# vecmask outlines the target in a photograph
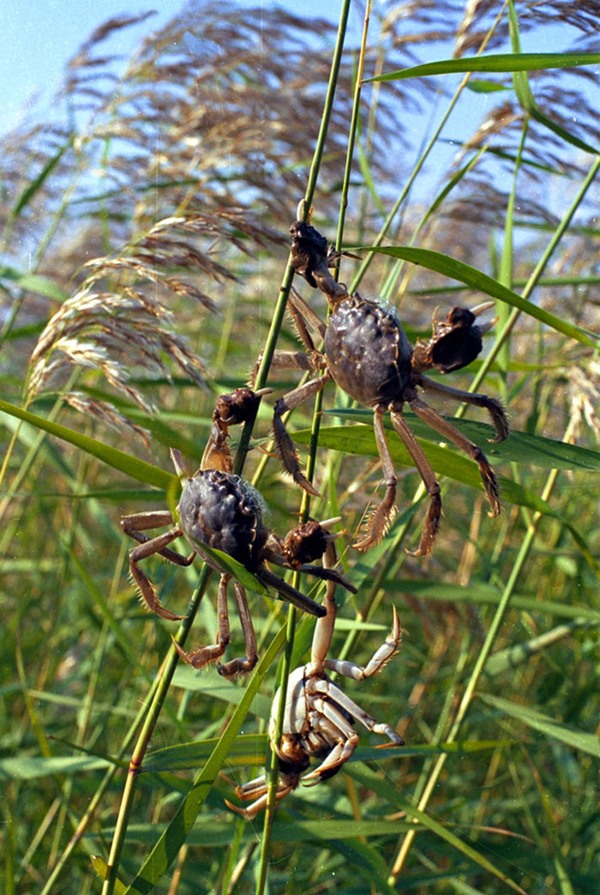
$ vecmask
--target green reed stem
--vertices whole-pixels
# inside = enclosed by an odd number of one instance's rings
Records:
[[[467,73],[461,81],[455,92],[441,121],[416,162],[404,187],[388,214],[372,244],[374,246],[379,246],[385,237],[398,211],[408,196],[417,177],[421,171],[430,153],[435,146],[458,101],[470,80],[472,73]],[[373,260],[376,253],[369,252],[356,274],[350,285],[349,292],[353,293],[358,287]],[[481,44],[476,55],[483,53],[500,20],[500,12]]]
[[[600,155],[594,161],[571,205],[556,229],[548,245],[538,261],[521,294],[523,298],[528,299],[539,282],[548,263],[555,250],[568,229],[573,218],[600,169]],[[499,332],[495,343],[479,369],[468,391],[475,391],[478,387],[501,350],[506,340],[512,331],[521,313],[519,309],[514,308],[501,331]],[[467,405],[459,409],[457,416],[463,416]]]
[[[455,742],[471,704],[478,684],[507,612],[518,581],[528,559],[543,514],[537,511],[533,516],[529,525],[505,587],[502,593],[491,624],[468,681],[449,732],[444,741],[448,743]],[[434,791],[449,753],[442,753],[437,758],[417,806],[419,811],[425,811],[430,798]],[[391,885],[395,884],[405,864],[416,833],[411,830],[406,835],[399,849],[391,870],[389,881]],[[545,502],[549,499],[558,477],[558,470],[554,469],[549,474],[541,496]]]
[[[346,33],[351,0],[343,0],[323,112],[301,212],[303,220],[307,220],[318,179],[334,102]],[[275,810],[278,779],[278,762],[276,754],[272,750],[268,772],[268,791],[255,892],[259,895],[264,895],[267,884],[271,836]],[[289,258],[285,271],[273,320],[257,376],[255,388],[260,389],[265,384],[283,319],[294,272]],[[278,709],[274,737],[276,743],[281,740],[284,713],[287,695],[287,684],[291,668],[296,622],[296,610],[289,606],[285,651],[282,659]],[[322,396],[318,394],[316,402],[307,474],[310,482],[314,472]],[[236,459],[247,450],[253,422],[245,425]],[[301,512],[304,519],[308,517],[309,495],[304,495]]]
[[[163,665],[147,698],[145,706],[144,721],[131,757],[107,864],[107,873],[102,890],[102,895],[113,895],[116,883],[119,863],[124,843],[131,809],[138,776],[142,768],[143,761],[175,672],[180,657],[173,645],[165,658]],[[190,631],[212,572],[206,564],[201,569],[196,587],[192,595],[186,616],[182,621],[176,636],[177,641],[180,645],[184,644]]]
[[[368,0],[365,10],[361,43],[356,74],[352,113],[349,131],[349,135],[342,186],[338,224],[335,248],[340,251],[342,245],[346,213],[351,180],[352,167],[356,137],[361,111],[361,99],[362,85],[367,47],[367,42],[372,4],[372,0]],[[339,259],[337,260],[334,277],[338,280],[339,270]]]

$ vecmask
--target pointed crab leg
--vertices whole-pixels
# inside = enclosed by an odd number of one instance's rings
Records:
[[[181,647],[173,637],[173,644],[182,660],[198,669],[218,660],[224,653],[230,641],[230,629],[227,604],[227,589],[230,575],[222,575],[219,584],[217,599],[218,631],[216,643],[188,652]]]
[[[305,476],[302,470],[296,449],[284,423],[282,418],[285,413],[296,408],[322,390],[331,377],[328,373],[306,383],[279,399],[274,405],[273,428],[276,443],[284,468],[301,488],[313,496],[318,496],[318,492]]]
[[[424,390],[435,393],[450,399],[486,409],[489,413],[497,435],[493,442],[502,442],[509,434],[509,423],[504,409],[500,401],[478,393],[470,393],[433,380],[422,374],[418,383]]]
[[[387,407],[381,404],[374,407],[374,430],[377,447],[384,475],[384,482],[386,489],[383,501],[371,515],[368,521],[368,531],[361,539],[353,544],[354,548],[360,551],[367,551],[381,540],[388,530],[396,510],[395,502],[396,496],[397,477],[387,441],[383,421]]]
[[[397,612],[394,606],[392,628],[383,644],[379,647],[365,667],[347,660],[331,659],[325,659],[324,667],[339,674],[353,679],[357,681],[361,681],[380,672],[397,653],[401,639],[402,634]]]
[[[442,508],[439,484],[422,448],[402,417],[401,408],[396,403],[390,407],[392,423],[395,430],[400,437],[410,454],[430,497],[430,503],[419,546],[413,555],[417,556],[430,554],[439,528]]]
[[[246,650],[246,657],[233,659],[219,666],[218,670],[220,674],[226,677],[231,677],[237,674],[248,672],[254,668],[258,660],[256,636],[251,614],[248,605],[246,592],[243,586],[235,580],[233,584],[238,613],[243,633]]]
[[[501,509],[498,484],[494,473],[483,451],[476,445],[468,439],[446,420],[430,407],[418,398],[409,401],[410,406],[417,416],[425,421],[436,431],[454,443],[478,464],[482,480],[491,508],[490,516],[495,517],[500,513]]]
[[[195,556],[194,552],[186,557],[168,548],[171,542],[182,536],[182,530],[177,526],[162,534],[152,538],[142,532],[166,524],[173,524],[172,514],[167,511],[154,511],[147,513],[133,514],[122,518],[120,523],[123,531],[140,544],[129,553],[129,564],[130,574],[138,586],[143,602],[148,610],[154,612],[160,617],[170,621],[178,621],[184,617],[164,607],[154,586],[137,564],[142,560],[157,553],[177,565],[188,566],[192,563]]]

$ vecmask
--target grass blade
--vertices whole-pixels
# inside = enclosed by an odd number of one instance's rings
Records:
[[[487,704],[504,714],[541,733],[570,747],[586,753],[600,759],[600,741],[596,735],[575,729],[559,722],[543,713],[536,710],[526,705],[518,704],[502,698],[485,693],[479,693],[479,698]]]
[[[504,286],[495,279],[467,264],[444,254],[429,249],[400,246],[393,247],[359,246],[352,249],[356,251],[369,251],[408,261],[463,283],[476,290],[484,293],[522,311],[559,332],[588,346],[596,347],[600,344],[598,336],[564,320],[527,300]]]
[[[124,473],[134,479],[163,490],[168,491],[178,486],[179,480],[174,474],[166,472],[159,468],[145,461],[140,460],[122,451],[79,432],[23,409],[4,400],[0,399],[0,411],[22,420],[77,447],[82,451],[101,460],[108,465]]]
[[[596,53],[516,53],[483,54],[478,56],[439,60],[394,71],[366,80],[371,81],[395,81],[418,77],[433,76],[457,73],[482,72],[490,74],[535,71],[553,69],[570,68],[589,65],[598,65],[600,61],[600,54]]]

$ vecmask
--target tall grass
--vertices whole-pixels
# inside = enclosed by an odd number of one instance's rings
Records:
[[[598,880],[597,734],[599,385],[598,380],[598,67],[596,2],[441,3],[383,3],[349,9],[355,32],[274,10],[193,4],[156,33],[144,16],[116,19],[101,25],[71,61],[53,120],[31,120],[4,137],[1,156],[2,424],[1,548],[2,670],[3,885],[6,893],[457,892],[585,893]],[[368,735],[340,775],[315,788],[300,787],[273,812],[248,823],[224,807],[236,785],[258,775],[268,760],[266,726],[282,669],[306,662],[314,623],[257,594],[250,600],[262,658],[252,675],[234,682],[178,664],[171,634],[192,645],[208,642],[216,629],[215,582],[198,561],[188,570],[150,559],[145,565],[165,604],[186,617],[180,628],[144,612],[126,575],[128,549],[117,522],[124,513],[173,505],[178,484],[169,463],[169,446],[201,460],[216,395],[242,384],[262,356],[261,378],[280,395],[298,383],[295,374],[269,367],[272,349],[299,350],[281,298],[290,284],[286,233],[307,190],[315,225],[339,246],[353,247],[363,260],[342,259],[341,279],[397,306],[411,340],[427,335],[433,309],[496,298],[498,322],[482,357],[452,381],[502,398],[513,430],[507,442],[485,448],[500,478],[504,513],[490,520],[473,466],[406,414],[444,485],[444,519],[433,556],[413,558],[425,513],[416,473],[391,434],[390,443],[399,474],[399,513],[382,545],[362,556],[349,547],[381,479],[369,413],[328,387],[316,418],[312,406],[296,410],[288,423],[320,490],[310,514],[343,517],[342,564],[360,593],[341,601],[332,654],[364,662],[384,637],[394,605],[405,630],[401,654],[376,679],[343,686],[370,713],[396,727],[408,745],[381,751]],[[266,498],[272,527],[285,533],[308,508],[271,451],[269,397],[240,437],[239,461]],[[114,59],[110,41],[134,24],[149,31],[130,59]],[[456,422],[482,446],[490,429],[476,418]],[[322,297],[301,284],[304,298],[324,315]],[[234,619],[231,655],[242,651],[241,630]],[[333,52],[344,44],[338,71]]]

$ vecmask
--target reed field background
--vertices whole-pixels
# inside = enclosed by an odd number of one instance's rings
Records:
[[[64,83],[50,115],[34,110],[2,139],[0,158],[1,467],[0,510],[2,889],[8,893],[349,893],[520,893],[574,895],[592,892],[599,878],[598,713],[599,264],[599,2],[383,2],[339,4],[340,24],[303,17],[274,6],[192,3],[157,30],[146,13],[130,12],[102,24],[66,63]],[[405,414],[442,482],[445,516],[432,556],[414,557],[426,509],[417,473],[389,432],[399,477],[397,517],[382,544],[364,555],[351,548],[368,507],[383,492],[369,409],[354,407],[330,383],[317,410],[307,403],[287,423],[321,494],[309,506],[315,519],[341,515],[340,560],[358,595],[342,593],[331,655],[365,663],[388,632],[395,605],[405,634],[400,652],[376,678],[341,685],[369,713],[395,727],[407,744],[394,750],[363,730],[356,755],[333,780],[291,793],[277,809],[248,822],[226,808],[236,786],[260,774],[267,759],[266,726],[280,675],[307,660],[314,621],[260,594],[250,594],[261,659],[254,672],[232,682],[178,663],[170,635],[193,648],[214,638],[216,582],[198,560],[187,570],[153,558],[144,563],[166,606],[186,617],[181,626],[146,613],[128,576],[129,542],[118,526],[123,514],[175,505],[178,487],[168,448],[180,449],[192,469],[202,458],[216,396],[244,384],[261,354],[300,347],[279,295],[287,271],[290,225],[304,196],[313,208],[313,224],[333,243],[361,257],[342,259],[341,279],[353,289],[396,305],[411,342],[430,333],[432,312],[495,298],[497,321],[479,359],[447,382],[501,398],[511,419],[510,438],[494,445],[486,414],[471,409],[457,425],[485,449],[500,479],[503,513],[490,520],[475,465]],[[233,446],[250,437],[243,474],[261,490],[277,533],[294,528],[303,499],[271,447],[272,402],[300,382],[300,374],[273,368],[253,432],[233,432]],[[324,297],[296,279],[302,296],[324,317]],[[134,29],[130,57],[115,57],[112,44]],[[227,657],[242,654],[243,640],[232,608],[233,636]],[[300,588],[319,599],[323,587],[303,578]],[[436,403],[448,418],[461,409]]]

